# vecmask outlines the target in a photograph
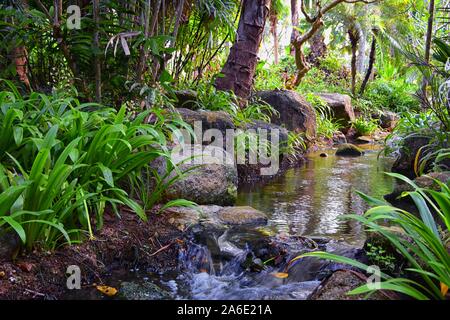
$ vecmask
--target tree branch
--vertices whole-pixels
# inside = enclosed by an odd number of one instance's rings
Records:
[[[301,11],[305,17],[306,21],[310,23],[313,23],[314,21],[308,14],[306,11],[304,0],[301,0]]]

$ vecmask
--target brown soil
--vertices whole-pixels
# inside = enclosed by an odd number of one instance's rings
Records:
[[[62,297],[70,291],[66,287],[67,276],[66,272],[68,265],[78,265],[81,270],[82,287],[91,287],[95,284],[102,284],[111,272],[128,268],[146,268],[151,271],[156,270],[173,270],[177,267],[178,251],[183,245],[183,234],[173,226],[166,222],[170,219],[170,214],[158,215],[149,213],[149,222],[143,222],[133,213],[122,210],[120,219],[111,214],[105,214],[105,221],[102,230],[97,233],[94,240],[90,240],[79,245],[65,246],[52,252],[37,250],[31,253],[19,255],[15,260],[10,262],[0,261],[0,299],[57,299]]]

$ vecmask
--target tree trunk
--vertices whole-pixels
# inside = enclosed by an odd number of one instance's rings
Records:
[[[93,0],[93,14],[95,26],[94,36],[93,43],[95,50],[95,59],[94,63],[95,67],[95,95],[97,103],[101,103],[101,98],[102,94],[101,89],[102,82],[101,77],[101,67],[99,43],[99,31],[100,15],[99,0]]]
[[[227,60],[221,72],[224,76],[216,79],[215,85],[218,90],[231,90],[239,97],[247,99],[251,92],[253,79],[258,59],[258,52],[261,42],[266,20],[269,12],[270,0],[243,0],[242,10],[238,26],[237,34],[237,38],[231,49]]]
[[[31,86],[28,75],[28,59],[27,50],[24,44],[17,45],[19,46],[14,46],[11,52],[11,57],[16,69],[16,72],[19,79],[25,86],[27,90],[31,90]],[[28,1],[23,0],[21,4],[24,10],[28,10]]]
[[[365,69],[366,59],[366,39],[367,37],[365,29],[364,31],[363,29],[359,23],[356,23],[355,26],[358,32],[359,36],[358,46],[357,67],[357,73],[361,74],[363,73]]]
[[[271,15],[273,16],[270,16],[271,31],[273,39],[274,45],[274,63],[277,64],[279,63],[279,44],[278,33],[277,29],[278,19],[276,15]]]
[[[311,39],[309,42],[311,51],[307,58],[308,62],[312,64],[313,65],[318,66],[320,62],[320,59],[324,57],[326,55],[327,49],[326,45],[325,44],[325,39],[323,35],[323,29],[320,29]]]
[[[431,47],[433,32],[433,24],[435,9],[435,0],[430,0],[429,5],[429,16],[428,20],[426,37],[425,42],[425,62],[429,64],[430,58]],[[423,94],[425,98],[427,97],[426,90],[427,83],[427,79],[424,77],[422,81],[422,87],[421,89]]]
[[[359,93],[361,96],[364,92],[368,82],[372,73],[376,57],[376,38],[377,30],[373,29],[373,36],[372,40],[371,49],[369,57],[369,65],[364,79],[360,89]]]
[[[311,69],[311,65],[307,61],[303,51],[303,45],[323,26],[323,22],[321,18],[317,18],[312,24],[310,29],[304,34],[298,38],[294,39],[293,45],[295,49],[295,61],[297,69],[297,73],[294,82],[294,87],[298,86],[305,75]]]
[[[293,44],[300,36],[298,29],[295,29],[298,27],[299,23],[298,0],[291,0],[291,18],[292,30],[290,42],[291,44],[291,53],[294,57],[295,55],[295,48]]]
[[[349,38],[351,45],[351,50],[352,54],[351,59],[351,91],[354,96],[355,94],[356,88],[356,84],[357,62],[357,52],[359,39],[359,35],[357,31],[354,27],[351,27],[348,31]]]

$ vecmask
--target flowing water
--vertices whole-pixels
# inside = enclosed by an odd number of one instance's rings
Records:
[[[358,190],[378,197],[391,192],[393,181],[382,172],[389,171],[390,159],[378,158],[378,151],[367,145],[365,156],[353,158],[334,156],[334,150],[327,151],[327,157],[320,157],[318,153],[310,155],[309,160],[301,167],[289,170],[282,176],[264,185],[247,185],[239,189],[237,205],[248,205],[269,214],[268,230],[281,239],[291,239],[298,244],[302,236],[315,236],[315,239],[328,239],[326,244],[320,249],[339,253],[342,243],[360,246],[364,240],[364,232],[358,223],[339,220],[339,216],[350,213],[363,213],[368,207],[354,191]],[[144,284],[155,284],[167,292],[172,299],[304,299],[320,284],[319,272],[325,267],[333,271],[333,265],[318,264],[316,260],[303,259],[286,279],[274,277],[273,273],[281,271],[287,260],[277,267],[267,267],[263,270],[254,270],[257,246],[265,246],[270,242],[254,229],[232,228],[225,230],[209,230],[200,232],[200,237],[192,237],[186,251],[180,252],[179,261],[181,265],[180,271],[171,273],[151,274],[140,271],[112,277],[111,281],[118,280],[140,285],[145,297],[155,296]],[[300,251],[293,248],[292,255]]]

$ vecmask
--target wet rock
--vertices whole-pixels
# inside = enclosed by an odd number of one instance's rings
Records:
[[[434,181],[436,180],[440,181],[445,184],[450,181],[450,171],[446,171],[444,172],[432,172],[422,176],[418,177],[413,180],[418,187],[423,188],[431,189],[436,191],[440,190],[439,184]],[[384,198],[391,203],[396,201],[399,196],[404,192],[410,191],[414,191],[414,188],[408,184],[401,181],[397,181],[395,185],[394,189],[392,193],[385,196]]]
[[[352,144],[343,144],[339,146],[335,154],[338,156],[362,156],[364,153],[364,151],[356,146]]]
[[[431,139],[430,137],[422,136],[411,136],[403,139],[401,147],[399,151],[399,155],[393,165],[391,171],[406,176],[413,180],[416,176],[414,169],[414,165],[417,153],[418,153],[420,149],[419,162],[427,156],[426,164],[423,169],[424,174],[432,171],[432,165],[435,160],[438,149],[436,145],[430,145]],[[441,171],[450,170],[450,157],[444,157],[438,164],[441,170]],[[448,143],[446,145],[438,147],[439,149],[448,147]]]
[[[248,206],[237,206],[235,207],[226,207],[218,211],[217,216],[223,223],[230,225],[265,225],[267,222],[267,215],[260,211]]]
[[[351,122],[355,120],[355,116],[351,101],[351,96],[335,93],[320,93],[316,94],[325,101],[330,108],[333,114],[333,118],[339,122],[344,126],[344,130],[350,128]]]
[[[178,165],[180,172],[185,172],[184,176],[177,180],[165,191],[164,196],[166,200],[179,199],[184,199],[192,201],[198,204],[233,205],[237,196],[237,186],[238,182],[237,169],[231,156],[222,149],[210,146],[206,149],[201,146],[197,145],[190,147],[187,145],[185,149],[179,148],[172,150],[172,162]],[[167,160],[161,157],[151,163],[151,167],[156,169],[161,176],[165,176],[167,171]],[[174,169],[165,180],[169,181],[178,174]]]
[[[256,95],[276,109],[280,113],[277,115],[273,115],[271,121],[273,124],[282,125],[289,130],[299,132],[304,132],[308,138],[313,138],[316,134],[316,117],[315,112],[311,105],[302,97],[297,92],[286,90],[273,90],[269,91],[262,91],[257,93]]]
[[[347,295],[348,292],[358,287],[367,283],[367,277],[362,274],[347,270],[337,270],[320,284],[307,299],[312,300],[360,300],[364,299],[365,295]],[[369,300],[385,300],[389,297],[377,292],[369,297]]]
[[[169,223],[176,225],[180,229],[198,224],[200,224],[209,228],[223,230],[225,225],[234,226],[256,226],[265,225],[268,219],[266,214],[249,206],[243,206],[223,207],[215,205],[202,205],[197,208],[174,207],[168,208],[165,212],[169,218]]]
[[[381,128],[389,130],[393,130],[397,124],[399,120],[399,116],[395,113],[390,111],[383,111],[379,119],[380,126]]]
[[[356,141],[356,143],[360,144],[364,144],[373,143],[374,141],[374,139],[372,137],[368,136],[361,136],[357,137],[355,141]]]
[[[288,280],[290,282],[298,282],[316,280],[321,280],[328,276],[333,272],[340,269],[354,269],[352,266],[313,257],[306,257],[296,261],[290,266],[288,271],[289,275]],[[360,248],[358,248],[341,243],[329,242],[324,247],[319,250],[324,250],[331,253],[342,256],[359,261],[366,264],[368,260],[364,250]],[[292,258],[310,250],[304,248],[304,251],[293,255]]]
[[[289,134],[288,130],[287,130],[279,125],[272,123],[268,123],[260,120],[256,120],[250,123],[244,124],[242,129],[247,130],[255,130],[256,133],[261,130],[266,130],[267,132],[267,137],[268,141],[272,141],[271,138],[271,133],[272,131],[277,130],[278,132],[278,143],[282,146],[287,144]]]
[[[209,129],[216,129],[220,131],[222,135],[224,149],[226,145],[226,129],[235,129],[235,126],[231,117],[229,114],[223,111],[202,111],[204,110],[195,111],[184,108],[178,108],[177,110],[183,120],[192,126],[196,123],[201,123],[202,127],[202,133]],[[202,141],[203,144],[207,145],[214,141]],[[199,139],[204,137],[196,137]]]
[[[188,89],[186,90],[177,90],[173,93],[177,99],[177,103],[176,101],[175,107],[180,108],[184,108],[192,110],[196,110],[199,109],[199,105],[196,103],[198,98],[198,96],[197,92],[193,90]]]
[[[150,282],[137,283],[135,282],[122,282],[119,291],[119,297],[126,300],[161,300],[170,299],[171,295],[169,292]]]
[[[344,133],[340,131],[338,131],[333,134],[333,138],[332,139],[334,144],[343,144],[347,143],[347,139]]]
[[[413,180],[415,176],[414,167],[415,157],[419,149],[427,145],[430,141],[430,137],[407,137],[402,142],[402,146],[399,151],[400,151],[399,155],[393,165],[391,171],[397,173],[404,175]],[[427,153],[426,150],[421,149],[423,150],[422,157]]]
[[[187,229],[200,223],[201,219],[204,219],[214,214],[223,207],[212,205],[202,205],[196,209],[184,207],[172,207],[165,210],[164,214],[167,215],[169,223],[176,226],[179,230],[183,231]]]
[[[262,260],[258,258],[255,258],[253,254],[249,253],[246,258],[241,264],[241,265],[244,270],[248,270],[254,272],[260,272],[265,269],[265,267]]]
[[[16,257],[19,251],[21,242],[19,236],[14,232],[8,232],[2,231],[0,228],[0,262],[5,262],[10,261]]]
[[[392,273],[392,272],[399,273],[402,266],[407,265],[407,260],[404,255],[397,251],[396,247],[382,234],[378,232],[366,232],[367,237],[363,247],[366,252],[371,252],[372,248],[378,251],[379,253],[379,249],[384,250],[384,256],[389,256],[395,259],[391,265],[381,264],[377,261],[370,259],[369,264],[375,264],[379,266],[383,272]],[[402,228],[395,226],[383,226],[384,230],[394,235],[398,238],[401,238],[407,241],[411,242],[412,240],[405,232]]]
[[[397,181],[394,188],[393,192],[389,194],[384,196],[384,199],[390,203],[394,206],[407,211],[414,214],[419,215],[417,208],[413,200],[408,196],[404,197],[400,197],[403,192],[414,191],[414,188],[408,184],[401,182]],[[438,191],[440,190],[440,186],[434,181],[436,180],[440,181],[446,184],[450,183],[450,171],[443,172],[432,172],[422,176],[418,177],[413,180],[416,185],[421,188],[425,188],[433,190]],[[435,217],[436,222],[443,225],[442,219],[437,216],[435,211],[430,207],[432,213]]]
[[[274,143],[280,150],[278,158],[274,157],[273,161],[278,160],[279,165],[279,169],[273,176],[280,174],[283,169],[283,165],[287,159],[284,155],[283,148],[287,146],[289,133],[286,129],[278,125],[258,120],[251,123],[243,124],[242,129],[245,130],[253,130],[256,134],[260,133],[265,138],[269,141]],[[237,163],[237,167],[239,179],[239,182],[261,180],[267,180],[271,178],[270,176],[264,173],[264,168],[270,167],[270,164],[250,163],[248,160],[243,163]],[[272,139],[272,135],[274,136],[274,140]]]

